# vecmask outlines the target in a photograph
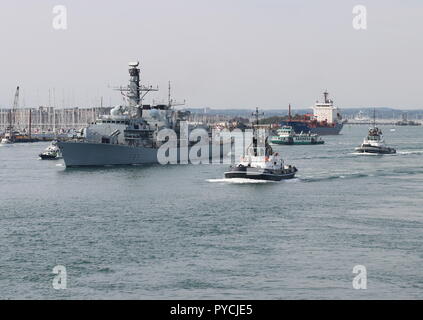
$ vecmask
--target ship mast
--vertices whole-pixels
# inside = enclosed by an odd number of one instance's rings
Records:
[[[168,109],[169,109],[175,106],[181,106],[186,104],[186,101],[185,98],[183,102],[178,102],[171,98],[171,81],[168,81]]]
[[[151,86],[144,86],[140,84],[140,74],[139,61],[135,62],[129,62],[129,72],[130,76],[129,85],[126,87],[119,87],[114,89],[121,92],[123,96],[127,98],[128,107],[132,109],[137,108],[137,116],[141,116],[142,102],[143,98],[151,91],[158,91],[158,88],[154,88]]]
[[[260,115],[264,115],[264,113],[259,113],[259,109],[260,108],[256,107],[256,111],[252,113],[252,117],[253,115],[255,118],[256,123],[255,123],[257,127],[259,124],[259,117]],[[254,126],[253,127],[254,129]]]
[[[329,93],[328,94],[327,90],[323,93],[324,95],[324,102],[325,104],[329,103],[328,97]]]
[[[375,129],[376,125],[376,108],[374,108],[373,117],[373,126]]]
[[[171,81],[168,81],[168,108],[170,109],[172,105],[171,92]]]
[[[254,155],[257,156],[258,141],[258,137],[256,127],[260,126],[259,125],[259,117],[260,115],[264,115],[264,113],[259,113],[259,109],[260,108],[256,107],[256,111],[252,113],[252,117],[253,115],[255,119],[255,124],[253,124],[253,145]]]
[[[289,110],[288,114],[289,118],[289,121],[292,121],[291,106],[291,104],[289,104]]]

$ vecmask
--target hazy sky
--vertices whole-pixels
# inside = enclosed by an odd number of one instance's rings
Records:
[[[161,91],[149,97],[166,100],[167,94],[167,81],[172,80],[175,99],[186,99],[189,107],[236,108],[286,108],[288,102],[298,108],[311,106],[324,89],[328,89],[339,107],[362,106],[392,106],[406,109],[423,108],[423,0],[363,0],[359,1],[337,0],[124,0],[117,1],[46,0],[2,0],[0,4],[0,106],[5,107],[11,104],[16,86],[21,85],[26,105],[48,104],[48,90],[55,88],[56,105],[61,107],[64,100],[66,106],[72,103],[83,107],[98,104],[102,95],[105,105],[122,102],[119,92],[112,91],[108,86],[127,85],[127,61],[140,60],[142,65],[142,76],[145,84],[159,85]],[[67,6],[68,27],[66,31],[52,29],[52,9],[56,5]],[[367,6],[367,30],[356,31],[352,26],[353,7],[360,4]]]

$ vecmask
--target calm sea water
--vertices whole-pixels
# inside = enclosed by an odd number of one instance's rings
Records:
[[[367,126],[346,126],[340,136],[325,137],[326,144],[318,146],[276,146],[287,161],[300,169],[297,179],[283,182],[251,183],[230,183],[222,179],[226,165],[143,166],[89,169],[65,169],[61,161],[40,161],[36,155],[46,147],[46,143],[0,146],[0,298],[5,299],[76,299],[184,299],[312,299],[423,298],[423,127],[397,127],[395,133],[382,126],[388,144],[398,148],[398,154],[390,156],[360,156],[352,154],[354,147],[360,144],[367,130]],[[52,288],[53,268],[57,265],[65,265],[67,272],[67,290],[57,290]],[[355,290],[352,286],[354,265],[364,265],[367,269],[367,290]]]

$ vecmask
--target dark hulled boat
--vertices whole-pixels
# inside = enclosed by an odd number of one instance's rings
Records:
[[[277,152],[273,152],[272,148],[268,143],[268,138],[263,136],[261,140],[254,128],[253,138],[252,142],[247,149],[245,155],[241,157],[240,161],[236,164],[230,167],[230,170],[224,173],[226,179],[236,178],[262,180],[277,181],[294,178],[297,170],[294,166],[289,165],[285,165],[281,155]],[[258,111],[256,111],[257,120],[258,118]]]

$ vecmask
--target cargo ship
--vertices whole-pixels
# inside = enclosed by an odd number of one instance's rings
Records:
[[[296,133],[309,133],[321,135],[336,135],[340,134],[344,124],[342,117],[338,108],[334,106],[333,101],[328,98],[329,94],[326,90],[323,94],[324,96],[324,101],[322,102],[317,101],[313,108],[313,114],[307,114],[293,118],[291,114],[291,106],[289,106],[289,112],[288,119],[281,122],[280,126],[289,126],[293,128]]]

